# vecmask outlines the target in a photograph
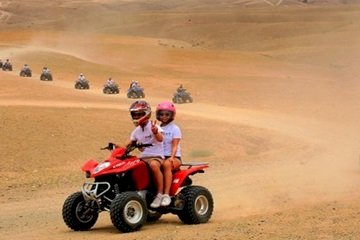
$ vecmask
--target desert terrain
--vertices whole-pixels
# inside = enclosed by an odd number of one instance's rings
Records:
[[[203,0],[196,1],[124,0],[27,0],[0,0],[0,60],[10,59],[14,71],[0,71],[0,239],[188,239],[360,239],[360,81],[360,4],[354,0],[310,0],[306,3],[294,0]],[[145,89],[146,99],[154,109],[157,103],[170,99],[180,83],[193,95],[194,102],[190,104],[177,104],[176,122],[183,131],[182,147],[184,162],[208,162],[210,167],[204,173],[193,176],[194,184],[204,186],[212,192],[214,200],[214,214],[208,223],[197,225],[183,225],[176,215],[165,215],[157,222],[144,225],[140,231],[126,234],[118,232],[112,224],[108,213],[101,213],[98,221],[90,231],[75,232],[67,228],[62,219],[62,205],[67,196],[79,190],[85,179],[80,169],[83,162],[91,158],[103,161],[109,153],[99,149],[109,142],[126,143],[133,126],[127,109],[134,100],[126,98],[126,91],[131,80],[137,80]],[[102,87],[109,75],[120,85],[120,95],[106,95],[102,93]],[[74,90],[74,82],[81,72],[90,80],[91,90]],[[42,66],[48,66],[54,75],[54,82],[39,81]],[[19,77],[20,69],[26,62],[34,72],[31,78]]]

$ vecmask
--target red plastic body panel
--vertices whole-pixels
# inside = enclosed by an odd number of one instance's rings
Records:
[[[92,171],[98,164],[98,162],[94,160],[90,159],[91,160],[86,161],[83,165],[81,169],[82,171],[87,172],[92,172]]]
[[[132,176],[134,183],[135,186],[137,190],[144,190],[149,186],[150,180],[150,176],[149,171],[145,162],[141,161],[132,171]]]
[[[186,178],[186,177],[195,173],[203,169],[208,167],[208,165],[200,165],[196,166],[192,166],[186,169],[182,169],[174,173],[173,178],[171,186],[169,195],[172,196],[174,196]]]

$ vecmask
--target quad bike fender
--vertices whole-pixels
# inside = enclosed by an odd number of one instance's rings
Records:
[[[81,169],[82,171],[87,172],[91,172],[98,164],[98,162],[94,160],[90,159],[91,160],[86,161],[83,165]]]
[[[173,178],[170,190],[170,196],[171,196],[175,195],[178,190],[182,185],[185,180],[188,176],[193,175],[197,173],[203,173],[204,171],[203,169],[208,167],[208,165],[200,165],[198,166],[190,166],[189,168],[182,170],[180,170],[176,172],[173,174]]]

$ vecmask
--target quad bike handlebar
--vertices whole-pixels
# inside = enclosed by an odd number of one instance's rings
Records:
[[[153,144],[145,144],[134,142],[133,142],[127,146],[126,147],[126,151],[124,152],[129,153],[137,148],[143,148],[153,146]],[[103,150],[107,150],[112,151],[116,148],[117,148],[117,145],[111,142],[110,143],[109,141],[108,146],[101,148],[99,149]]]

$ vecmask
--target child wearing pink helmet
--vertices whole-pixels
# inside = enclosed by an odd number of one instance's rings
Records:
[[[164,150],[164,154],[165,160],[163,161],[161,166],[162,168],[164,179],[164,194],[163,194],[160,202],[160,206],[166,206],[170,205],[171,201],[169,194],[171,186],[172,178],[172,171],[179,168],[181,164],[181,149],[180,142],[182,135],[180,129],[174,122],[176,111],[174,104],[170,102],[162,102],[157,105],[156,112],[156,119],[160,122],[160,126],[164,132],[163,146]]]

